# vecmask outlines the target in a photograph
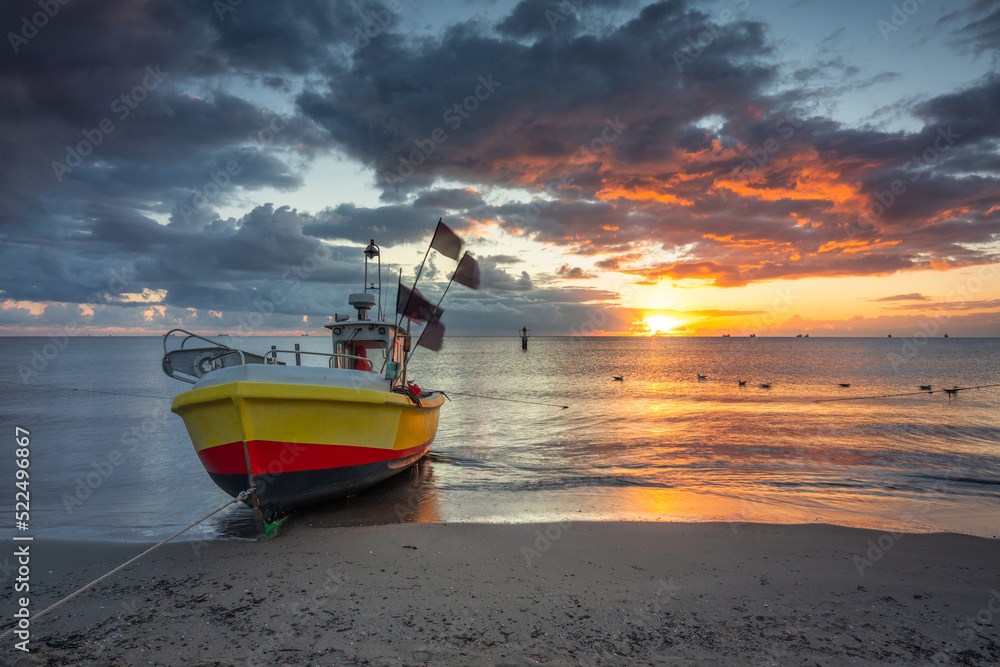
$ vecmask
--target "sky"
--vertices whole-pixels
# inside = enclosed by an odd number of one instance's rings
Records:
[[[228,0],[12,0],[0,7],[5,36],[0,73],[0,335],[158,335],[177,326],[200,333],[317,334],[363,285],[365,245],[373,238],[381,249],[384,301],[393,303],[397,274],[412,282],[439,218],[456,231],[481,264],[482,289],[450,289],[443,319],[451,335],[513,335],[524,325],[535,335],[628,335],[997,336],[1000,326],[1000,1],[739,0],[646,2],[627,0],[288,1]],[[431,297],[441,294],[456,262],[432,251],[418,287]]]

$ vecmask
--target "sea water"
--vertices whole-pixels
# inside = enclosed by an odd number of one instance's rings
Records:
[[[920,392],[918,386],[963,387],[1000,383],[1000,339],[720,338],[532,337],[526,352],[516,336],[500,338],[448,338],[440,354],[417,348],[408,377],[424,388],[448,393],[430,455],[411,469],[363,493],[302,512],[291,519],[288,528],[396,522],[560,522],[581,520],[724,521],[737,530],[743,522],[824,523],[908,531],[952,531],[992,537],[1000,534],[1000,386],[949,394]],[[224,504],[230,498],[215,486],[200,464],[180,418],[169,411],[170,399],[190,386],[166,377],[161,370],[162,344],[160,338],[88,337],[63,339],[2,338],[0,412],[9,447],[0,458],[0,478],[8,482],[10,507],[0,525],[13,534],[15,427],[30,431],[31,535],[76,539],[153,540],[168,536]],[[253,537],[251,511],[241,505],[225,510],[191,532],[192,537]],[[328,353],[329,338],[317,336],[238,340],[243,348],[263,354],[271,345]],[[303,356],[304,364],[323,363],[320,357]]]

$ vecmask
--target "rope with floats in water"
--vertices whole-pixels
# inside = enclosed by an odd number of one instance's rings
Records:
[[[563,409],[568,409],[569,406],[548,403],[515,399],[497,397],[449,391],[447,392],[441,391],[446,397],[450,394],[494,400],[512,402],[524,403],[528,404],[545,406],[556,407]]]
[[[925,394],[941,393],[956,394],[960,391],[994,387],[1000,387],[1000,383],[984,385],[965,387],[944,388],[935,390],[925,390],[895,394],[868,396],[861,396],[841,398],[817,399],[813,402],[829,402],[838,401],[861,400],[898,397]]]
[[[172,397],[155,396],[151,395],[137,394],[73,388],[50,385],[16,383],[12,382],[0,381],[0,384],[45,388],[67,391],[75,391],[111,395],[150,398],[166,400],[173,400]],[[546,406],[568,409],[568,406],[539,402],[480,395],[449,391],[441,391],[446,397],[451,394],[495,400]]]
[[[162,546],[235,503],[245,500],[251,493],[251,489],[244,491],[227,503],[199,520],[150,548],[69,595],[28,619],[29,624],[52,611],[86,591]],[[1,635],[0,640],[13,633],[18,628],[17,623]]]
[[[150,398],[166,400],[173,400],[173,397],[168,397],[118,392],[114,392],[97,390],[63,387],[51,385],[24,383],[20,383],[5,381],[0,381],[0,384],[13,385],[24,387],[32,387],[53,389],[67,391],[77,391],[81,392],[102,394],[109,395]]]

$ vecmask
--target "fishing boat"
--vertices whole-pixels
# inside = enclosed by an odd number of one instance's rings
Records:
[[[163,371],[169,376],[194,386],[174,398],[171,410],[182,418],[199,459],[214,482],[233,498],[249,489],[251,493],[245,502],[253,508],[258,531],[266,536],[285,517],[301,507],[356,493],[408,468],[426,454],[435,437],[444,394],[423,390],[407,381],[407,362],[411,347],[410,327],[383,317],[381,302],[381,268],[379,259],[379,288],[369,287],[347,298],[356,315],[335,315],[328,328],[332,339],[331,352],[273,349],[260,356],[178,328],[164,335]],[[439,307],[431,306],[416,290],[399,286],[396,310],[409,320],[426,322],[428,330],[443,336]],[[367,286],[368,262],[381,254],[373,239],[365,250],[365,282]],[[441,339],[425,342],[422,335],[417,344],[439,350]],[[302,355],[318,357],[321,365],[301,365]],[[478,288],[478,267],[466,252],[475,272],[475,284]]]

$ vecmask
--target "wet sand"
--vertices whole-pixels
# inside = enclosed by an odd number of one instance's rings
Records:
[[[297,525],[267,543],[227,541],[171,543],[32,625],[29,655],[13,650],[15,638],[5,637],[1,655],[5,663],[23,665],[341,665],[447,664],[452,665],[741,665],[1000,664],[1000,541],[954,534],[896,534],[824,525],[605,523],[547,524],[402,524],[372,527],[314,528]],[[115,543],[33,542],[30,611],[36,612],[140,552],[144,546]],[[4,580],[4,619],[13,617],[13,573]]]

